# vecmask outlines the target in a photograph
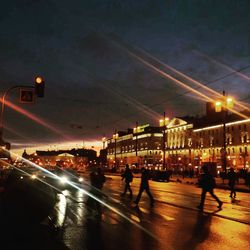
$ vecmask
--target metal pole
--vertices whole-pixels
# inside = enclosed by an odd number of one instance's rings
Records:
[[[166,120],[165,113],[164,111],[164,116],[163,131],[163,169],[165,169],[165,156],[166,150],[165,135],[166,126],[166,122],[165,118]]]
[[[138,134],[137,136],[138,132],[138,121],[136,121],[136,127],[135,134],[136,132],[135,136],[136,134],[135,147],[136,161],[136,165],[137,163],[136,168],[140,167],[139,166],[138,155]]]
[[[114,154],[115,160],[114,158],[115,161],[115,169],[116,167],[116,133],[117,133],[115,129],[115,153],[114,151],[115,155]]]
[[[137,158],[138,144],[137,131],[138,126],[138,122],[136,120],[136,132],[135,130],[136,134],[136,139],[135,148],[136,156]],[[138,163],[138,162],[137,161],[137,163]]]
[[[223,168],[226,174],[227,168],[227,153],[226,136],[226,125],[227,113],[227,109],[225,101],[225,92],[223,89],[223,98],[224,98],[223,102],[224,106],[222,111],[223,113],[223,152],[224,150],[223,155]]]
[[[5,104],[5,100],[10,91],[17,88],[23,88],[27,87],[30,88],[34,88],[34,86],[20,85],[15,85],[17,86],[13,86],[7,89],[4,93],[1,101],[2,105],[1,105],[0,122],[0,142],[3,141],[3,137],[4,123],[4,114]]]

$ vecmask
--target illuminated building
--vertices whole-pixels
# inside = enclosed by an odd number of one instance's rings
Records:
[[[120,131],[112,136],[114,137],[107,140],[107,158],[109,167],[116,167],[125,166],[126,164],[130,164],[135,166],[160,166],[162,159],[162,133],[160,127],[153,127],[148,125],[139,126],[133,129],[129,129],[126,131]]]
[[[86,164],[87,166],[90,161],[92,161],[96,160],[96,151],[89,149],[72,149],[68,150],[64,150],[40,151],[41,150],[36,151],[36,153],[28,155],[25,157],[28,159],[39,165],[50,168],[50,167],[59,166],[67,168],[67,167],[81,169],[85,168]]]
[[[198,168],[205,162],[216,162],[218,170],[222,172],[222,160],[225,153],[224,148],[224,139],[225,137],[227,168],[234,167],[241,169],[248,169],[250,161],[249,153],[250,149],[250,119],[243,119],[231,114],[227,116],[227,120],[222,120],[221,115],[217,114],[210,109],[205,116],[200,118],[187,116],[180,118],[175,118],[171,119],[166,127],[165,134],[165,144],[162,143],[163,134],[162,127],[141,126],[134,129],[129,129],[125,132],[118,132],[111,138],[107,140],[107,157],[109,166],[123,166],[127,163],[133,165],[146,166],[158,169],[162,168],[163,164],[163,144],[165,146],[166,167],[178,170],[193,169]],[[225,130],[222,128],[225,121]]]

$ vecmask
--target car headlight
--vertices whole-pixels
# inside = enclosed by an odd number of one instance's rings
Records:
[[[36,179],[38,177],[34,174],[32,175],[31,176],[32,179]]]
[[[68,182],[68,178],[65,176],[64,176],[60,178],[60,182],[64,184]]]
[[[79,178],[79,182],[83,182],[84,179],[81,177]]]

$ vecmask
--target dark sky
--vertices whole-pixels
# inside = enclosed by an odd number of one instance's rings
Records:
[[[55,129],[49,129],[8,108],[5,111],[5,124],[9,130],[5,130],[5,136],[15,147],[19,145],[25,147],[47,143],[57,144],[66,141],[82,141],[99,140],[104,134],[109,137],[116,129],[120,130],[135,126],[136,120],[141,124],[150,123],[156,125],[164,110],[169,117],[186,115],[203,114],[205,102],[170,80],[165,78],[140,60],[143,60],[177,78],[178,76],[162,65],[166,64],[219,92],[224,89],[236,98],[249,104],[250,50],[250,0],[191,0],[187,1],[173,0],[85,0],[49,0],[45,1],[39,0],[11,0],[1,4],[0,13],[0,89],[1,93],[9,87],[19,83],[32,84],[34,75],[39,74],[43,76],[46,82],[45,98],[39,98],[34,105],[22,105],[17,102],[18,91],[13,91],[9,98],[15,104],[37,116]],[[240,73],[230,74],[236,70],[240,70]]]

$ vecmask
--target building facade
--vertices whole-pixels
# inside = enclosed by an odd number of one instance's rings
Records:
[[[249,155],[250,147],[250,119],[241,119],[233,117],[223,122],[219,119],[213,121],[208,117],[196,119],[172,118],[165,126],[153,127],[147,125],[138,127],[125,133],[117,133],[111,138],[107,140],[107,155],[108,165],[117,167],[129,164],[136,166],[146,166],[151,168],[160,169],[164,168],[163,161],[163,156],[165,156],[165,167],[181,171],[187,169],[197,169],[205,162],[215,162],[219,171],[222,171],[223,159],[227,161],[226,165],[228,168],[233,167],[240,169],[249,169],[250,159]]]
[[[133,129],[129,129],[125,132],[121,131],[113,135],[113,137],[107,140],[107,159],[109,167],[123,167],[127,164],[133,165],[134,167],[143,166],[160,166],[162,159],[162,150],[163,136],[162,131],[160,127],[154,127],[147,125],[143,125]]]
[[[66,168],[74,168],[80,171],[80,170],[84,170],[89,163],[96,160],[96,151],[89,149],[70,149],[72,150],[44,151],[36,151],[36,153],[28,155],[24,150],[23,157],[28,159],[33,162],[39,165],[49,168],[53,167],[58,166]]]

